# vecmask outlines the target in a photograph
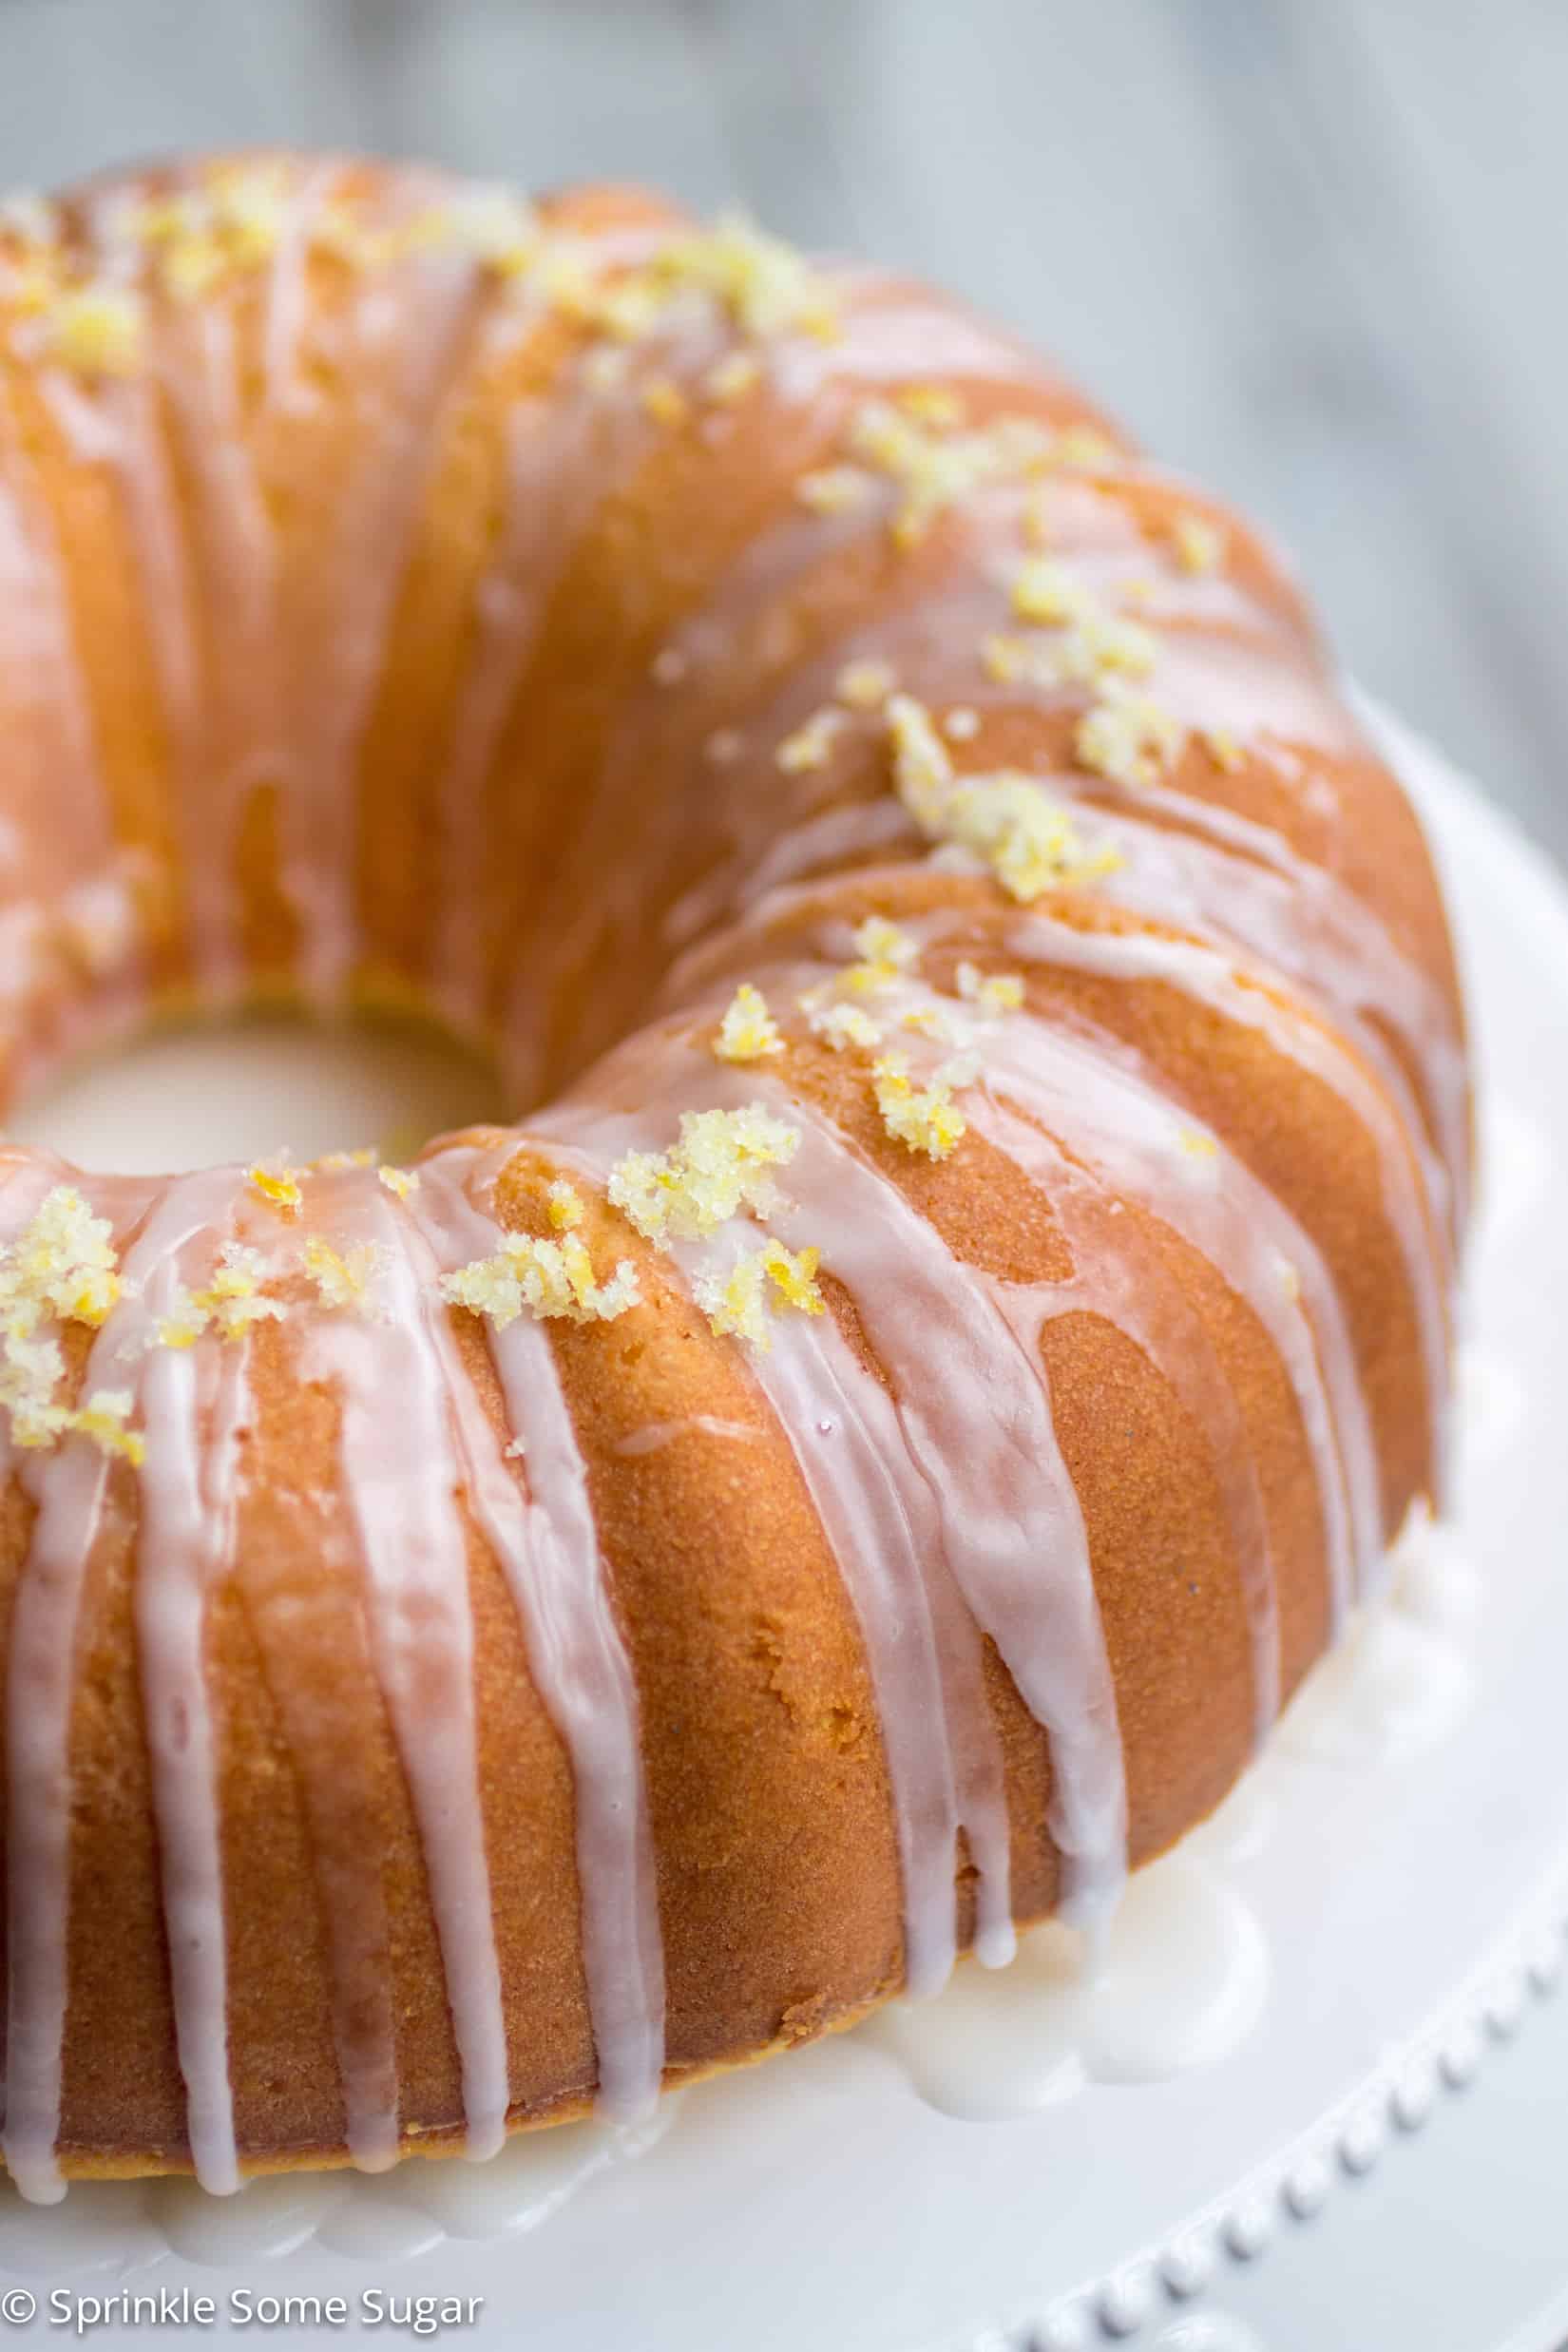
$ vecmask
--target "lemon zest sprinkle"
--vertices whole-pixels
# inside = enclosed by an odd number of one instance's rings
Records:
[[[926,707],[904,695],[889,701],[888,718],[898,794],[929,840],[966,850],[985,863],[1010,895],[1025,904],[1054,887],[1084,887],[1120,867],[1120,854],[1109,846],[1094,850],[1085,844],[1069,808],[1054,799],[1034,777],[1011,769],[960,777]]]
[[[745,1207],[766,1216],[776,1200],[772,1172],[793,1158],[800,1143],[799,1131],[771,1114],[758,1102],[736,1110],[715,1109],[681,1113],[677,1145],[662,1153],[631,1152],[611,1170],[608,1196],[643,1236],[660,1245],[679,1238],[705,1238]]]
[[[1227,538],[1222,527],[1209,519],[1189,509],[1176,514],[1172,523],[1171,536],[1180,568],[1193,575],[1212,574],[1218,569],[1224,559]]]
[[[915,1087],[905,1056],[889,1054],[873,1064],[872,1077],[876,1102],[888,1135],[912,1152],[922,1152],[936,1161],[947,1158],[966,1131],[966,1121],[952,1098],[952,1081],[940,1071],[927,1088]]]
[[[61,294],[47,316],[48,355],[71,371],[89,376],[126,376],[135,372],[141,357],[143,329],[142,301],[133,289],[88,283]]]
[[[809,470],[796,480],[794,494],[797,502],[818,515],[829,516],[851,510],[865,503],[873,492],[872,477],[862,468],[847,464]]]
[[[984,1012],[1000,1014],[1019,1010],[1024,1003],[1024,981],[1020,974],[985,974],[972,962],[965,961],[959,964],[956,976],[959,995],[965,1002],[974,1004]]]
[[[878,712],[896,688],[896,676],[890,664],[871,660],[863,660],[844,665],[835,681],[836,698],[851,709],[868,713]]]
[[[718,1060],[736,1063],[759,1061],[784,1051],[784,1041],[760,991],[749,982],[740,983],[722,1018],[712,1049]]]
[[[549,1185],[546,1199],[546,1214],[551,1227],[560,1233],[574,1230],[583,1224],[585,1213],[581,1197],[572,1185],[564,1179],[557,1178]]]
[[[811,1247],[793,1253],[777,1238],[770,1238],[764,1247],[741,1253],[727,1273],[706,1272],[698,1276],[693,1291],[716,1335],[737,1335],[762,1353],[773,1344],[768,1314],[782,1306],[814,1316],[824,1312],[826,1304],[815,1277],[821,1253]]]
[[[296,1177],[286,1169],[270,1168],[263,1163],[256,1163],[246,1171],[247,1181],[258,1195],[288,1216],[296,1215],[302,1201],[302,1190]]]
[[[830,764],[836,736],[848,722],[845,711],[826,705],[814,713],[778,745],[775,755],[775,764],[786,774],[797,774],[823,769]]]
[[[304,1268],[324,1305],[332,1309],[366,1311],[372,1283],[385,1262],[385,1248],[373,1242],[352,1246],[342,1252],[321,1234],[308,1235],[304,1250]]]
[[[580,1324],[613,1321],[641,1302],[637,1273],[629,1260],[620,1260],[607,1282],[598,1280],[587,1247],[569,1230],[558,1240],[513,1233],[503,1233],[499,1251],[442,1277],[441,1294],[450,1303],[486,1316],[497,1329],[505,1329],[526,1311],[540,1319],[562,1319]]]

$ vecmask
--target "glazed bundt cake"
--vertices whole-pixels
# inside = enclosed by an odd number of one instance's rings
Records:
[[[39,2199],[70,2176],[189,2169],[219,2191],[252,2170],[499,2144],[508,2128],[646,2108],[660,2086],[788,2046],[945,1979],[959,1951],[1005,1960],[1020,1921],[1102,1918],[1123,1878],[1217,1803],[1415,1505],[1440,1497],[1451,1263],[1463,1221],[1469,1124],[1462,1018],[1444,918],[1417,821],[1352,715],[1278,561],[1236,518],[1143,459],[1069,388],[952,302],[859,267],[813,265],[737,220],[703,231],[646,195],[599,187],[532,205],[419,170],[254,154],[144,171],[0,213],[0,933],[7,1091],[151,1012],[267,998],[420,1007],[497,1053],[526,1123],[438,1139],[407,1167],[361,1151],[145,1181],[0,1151],[7,2167]]]

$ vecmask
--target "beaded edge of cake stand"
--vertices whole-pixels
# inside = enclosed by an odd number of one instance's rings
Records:
[[[1195,2310],[1229,2265],[1253,2265],[1286,2228],[1304,2226],[1321,2214],[1335,2185],[1367,2177],[1393,2146],[1411,2138],[1434,2117],[1444,2099],[1470,2089],[1488,2054],[1516,2038],[1532,2008],[1557,1992],[1568,1968],[1568,1856],[1552,1875],[1550,1895],[1528,1905],[1520,1923],[1501,1941],[1508,1957],[1482,1962],[1453,1998],[1363,2085],[1336,2103],[1327,2115],[1171,2235],[1055,2301],[1043,2312],[944,2340],[939,2352],[1083,2352],[1096,2343],[1128,2342],[1171,2317]],[[1250,2330],[1236,2330],[1235,2352],[1257,2342]],[[1223,2335],[1203,2352],[1229,2352]]]

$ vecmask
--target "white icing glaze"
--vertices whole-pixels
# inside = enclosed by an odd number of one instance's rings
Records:
[[[464,1483],[457,1448],[447,1313],[436,1290],[434,1254],[368,1172],[354,1172],[362,1180],[346,1182],[334,1230],[382,1250],[386,1321],[322,1316],[309,1332],[303,1370],[335,1383],[339,1396],[344,1490],[367,1586],[373,1653],[418,1822],[461,2067],[468,2151],[478,2158],[495,2153],[504,2139],[508,2103],[507,2050],[478,1781],[471,1620],[465,1532],[450,1500]],[[394,2117],[375,2123],[370,2153],[377,2159]]]
[[[205,1254],[227,1222],[222,1196],[233,1193],[232,1178],[223,1174],[184,1178],[161,1204],[160,1215],[180,1214],[182,1231],[163,1243],[141,1278],[141,1296],[116,1316],[129,1325],[105,1367],[106,1386],[141,1354],[140,1405],[148,1445],[140,1482],[139,1569],[135,1578],[135,1619],[180,2065],[186,2086],[187,2121],[197,2178],[212,2193],[231,2193],[239,2184],[226,2021],[226,1946],[217,1778],[217,1746],[203,1651],[207,1595],[232,1566],[237,1503],[238,1445],[247,1412],[243,1344],[177,1349],[148,1345],[153,1319],[175,1309],[175,1293],[192,1251]]]
[[[1238,967],[1196,943],[1148,933],[1091,931],[1039,916],[1025,916],[1009,927],[1006,947],[1029,964],[1065,968],[1129,981],[1158,981],[1233,1022],[1258,1029],[1272,1048],[1331,1088],[1365,1126],[1378,1148],[1386,1206],[1405,1261],[1427,1372],[1434,1454],[1441,1452],[1440,1410],[1447,1384],[1446,1289],[1453,1263],[1440,1216],[1445,1204],[1446,1184],[1434,1200],[1415,1179],[1433,1176],[1438,1165],[1429,1153],[1414,1160],[1409,1138],[1420,1123],[1396,1124],[1383,1097],[1331,1033],[1266,988],[1262,972]]]
[[[354,903],[358,753],[387,657],[391,626],[440,438],[444,408],[458,385],[475,304],[478,272],[473,261],[429,257],[410,267],[398,298],[356,304],[345,348],[333,355],[354,387],[363,430],[351,470],[337,488],[331,533],[314,543],[307,578],[292,583],[295,674],[291,681],[290,790],[284,797],[286,883],[306,925],[300,973],[312,996],[328,1002],[339,995],[353,966],[357,935]]]
[[[304,163],[293,187],[287,192],[283,220],[264,289],[261,344],[264,408],[277,413],[309,409],[311,394],[300,379],[298,361],[308,321],[308,253],[311,235],[339,176],[335,163]]]
[[[187,789],[178,796],[193,957],[205,985],[221,996],[239,980],[238,839],[247,800],[256,788],[286,774],[280,733],[286,723],[275,626],[280,560],[254,455],[242,430],[232,323],[224,314],[202,307],[186,323],[170,319],[163,380],[175,443],[192,487],[184,585],[168,577],[175,552],[154,526],[167,466],[154,411],[143,412],[144,434],[125,446],[120,462],[130,491],[131,538],[146,582],[145,604],[163,607],[158,639],[163,692],[176,755],[187,763]],[[184,658],[178,637],[181,585],[188,599],[200,596],[211,640],[225,649],[221,661],[206,657],[200,709],[185,711],[180,699]]]
[[[589,2121],[515,2136],[483,2168],[413,2162],[373,2178],[343,2172],[295,2172],[252,2180],[233,2198],[214,2201],[188,2180],[78,2183],[41,2240],[36,2212],[0,2181],[0,2266],[10,2272],[79,2280],[107,2266],[117,2270],[170,2253],[208,2269],[242,2270],[258,2263],[284,2260],[311,2241],[354,2262],[377,2266],[409,2261],[449,2241],[472,2244],[523,2237],[550,2221],[569,2202],[593,2192],[593,2182],[659,2148],[681,2116],[682,2101],[667,2097],[653,2116],[634,2127]]]
[[[1014,1312],[1045,1320],[1080,1310],[1100,1316],[1127,1335],[1154,1364],[1211,1439],[1214,1470],[1223,1494],[1247,1611],[1252,1653],[1257,1733],[1261,1740],[1277,1714],[1279,1687],[1278,1615],[1273,1564],[1252,1449],[1233,1395],[1203,1322],[1159,1256],[1119,1212],[1115,1197],[1088,1170],[1068,1159],[1034,1125],[996,1116],[991,1134],[1019,1166],[1045,1190],[1075,1262],[1072,1279],[1035,1291],[1028,1301],[1015,1300]]]
[[[1082,1036],[1027,1010],[989,1033],[985,1047],[985,1092],[972,1100],[973,1123],[1004,1147],[1019,1136],[1018,1110],[1083,1159],[1113,1188],[1171,1227],[1213,1263],[1263,1324],[1288,1373],[1317,1467],[1335,1605],[1342,1610],[1382,1553],[1382,1531],[1376,1453],[1341,1302],[1320,1252],[1284,1205],[1217,1138],[1204,1134],[1211,1150],[1188,1152],[1179,1112],[1129,1049],[1100,1033]],[[909,1058],[939,1064],[942,1051],[913,1035]],[[909,1002],[940,1013],[942,1000],[908,982]]]
[[[1075,1149],[1082,1149],[1118,1190],[1138,1200],[1210,1258],[1268,1330],[1287,1371],[1316,1463],[1335,1605],[1342,1608],[1380,1555],[1382,1532],[1376,1462],[1357,1371],[1339,1299],[1316,1246],[1278,1201],[1221,1143],[1204,1164],[1182,1153],[1168,1101],[1156,1090],[1115,1064],[1109,1055],[1029,1019],[1020,1044],[1004,1043],[994,1064],[1004,1096]],[[1193,1172],[1185,1181],[1171,1182],[1185,1157]],[[1287,1280],[1287,1269],[1293,1272],[1300,1297]]]
[[[977,1869],[977,1945],[982,1960],[1000,1965],[1013,1958],[1005,1803],[1000,1752],[986,1700],[978,1642],[947,1562],[937,1508],[890,1398],[862,1368],[837,1329],[792,1323],[757,1371],[759,1384],[786,1431],[850,1589],[869,1654],[896,1810],[904,1891],[907,1979],[914,1998],[929,1998],[948,1979],[955,1953],[954,1878],[961,1827]]]
[[[844,1577],[867,1644],[892,1789],[903,1876],[907,1978],[917,1998],[938,1991],[950,1973],[955,1951],[954,1882],[959,1828],[966,1833],[977,1870],[977,1936],[982,1956],[999,1964],[1011,1958],[1014,1942],[1007,1899],[1009,1862],[1000,1754],[986,1699],[975,1630],[961,1602],[943,1546],[936,1501],[913,1457],[894,1405],[879,1382],[866,1374],[837,1329],[824,1318],[821,1326],[789,1323],[753,1370],[792,1445]],[[597,1122],[592,1135],[569,1127],[570,1145],[602,1174],[605,1132]]]
[[[527,1501],[461,1368],[439,1306],[437,1337],[466,1459],[468,1492],[507,1578],[543,1701],[566,1748],[573,1769],[583,1959],[599,2068],[599,2104],[612,2121],[636,2121],[650,2112],[660,2088],[663,2060],[664,1982],[652,1839],[641,1747],[639,1700],[597,1539],[584,1467],[544,1329],[526,1316],[490,1333],[510,1436],[521,1451]],[[407,1211],[442,1271],[450,1271],[494,1249],[498,1224],[482,1200],[509,1154],[450,1152],[428,1159]]]
[[[12,618],[0,635],[0,701],[9,714],[6,735],[10,856],[0,923],[0,964],[11,1054],[26,1042],[29,998],[45,995],[58,941],[56,927],[74,891],[112,871],[115,861],[108,805],[82,683],[55,531],[9,400],[0,396],[0,599]]]
[[[14,1608],[7,1709],[10,1968],[6,2164],[27,2195],[48,2202],[64,2192],[53,2151],[58,2128],[65,2007],[71,1779],[68,1742],[80,1609],[111,1477],[109,1459],[86,1438],[71,1436],[22,1470],[38,1511]],[[166,1841],[163,1870],[180,2056],[190,2099],[193,2151],[207,2182],[220,2190],[237,2186],[223,2015],[224,1942],[211,1776],[211,1731],[204,1687],[190,1643],[200,1640],[201,1592],[214,1565],[192,1497],[201,1479],[197,1433],[184,1420],[191,1399],[165,1393],[159,1433],[172,1458],[146,1493],[143,1558],[157,1561],[158,1576],[137,1579],[156,1811]],[[232,1195],[232,1176],[222,1171],[181,1180],[163,1193],[126,1181],[115,1187],[121,1223],[135,1227],[124,1262],[125,1292],[95,1341],[86,1372],[89,1389],[143,1386],[150,1317],[140,1291],[202,1235]],[[150,1546],[165,1536],[171,1544],[163,1584],[164,1555]],[[229,1457],[220,1447],[213,1467],[220,1477]]]
[[[941,1999],[917,2011],[895,2001],[862,2027],[863,2036],[896,2058],[920,2096],[944,2113],[973,2121],[996,2121],[1033,2113],[1090,2083],[1153,2080],[1194,2067],[1211,2065],[1240,2045],[1255,2022],[1267,1993],[1267,1951],[1259,1925],[1244,1900],[1201,1864],[1178,1852],[1133,1877],[1095,1958],[1081,1936],[1057,1922],[1025,1933],[1014,1966],[995,1984],[961,1969]]]
[[[644,1063],[643,1109],[633,1123],[572,1104],[547,1116],[543,1128],[607,1166],[631,1140],[673,1130],[676,1107],[758,1100],[799,1126],[802,1145],[789,1165],[790,1202],[774,1219],[785,1242],[806,1243],[832,1218],[834,1269],[849,1286],[872,1349],[890,1376],[900,1445],[878,1448],[882,1476],[907,1453],[934,1505],[941,1553],[979,1628],[994,1641],[1027,1705],[1051,1736],[1054,1782],[1051,1831],[1063,1860],[1066,1903],[1085,1918],[1098,1917],[1114,1898],[1125,1866],[1125,1795],[1118,1722],[1080,1509],[1051,1428],[1042,1363],[1025,1348],[987,1284],[961,1262],[891,1185],[818,1115],[754,1068],[726,1074],[690,1046],[672,1040]],[[784,1347],[839,1349],[837,1393],[853,1395],[858,1413],[876,1412],[874,1376],[859,1370],[828,1318],[799,1328],[834,1336],[805,1342],[786,1324]],[[966,1820],[985,1905],[986,1880],[1004,1866],[1003,1819],[988,1832]],[[782,1418],[805,1467],[800,1433],[835,1415],[799,1401]],[[933,1329],[944,1332],[944,1378],[938,1389],[922,1377]],[[829,1524],[843,1571],[867,1529]],[[832,1480],[825,1507],[843,1512],[851,1481]],[[871,1463],[864,1457],[852,1484],[859,1513]],[[904,1714],[878,1688],[885,1723]],[[962,1722],[947,1733],[957,1750],[966,1744]],[[881,1643],[869,1635],[874,1671]],[[905,1485],[906,1511],[919,1491]]]
[[[648,1423],[616,1442],[614,1452],[623,1457],[636,1457],[660,1450],[688,1435],[697,1434],[740,1442],[757,1442],[765,1433],[753,1424],[731,1421],[717,1416],[697,1413],[677,1421]]]
[[[1471,1635],[1480,1597],[1479,1578],[1441,1528],[1418,1521],[1408,1531],[1394,1556],[1386,1605],[1356,1613],[1334,1650],[1315,1667],[1282,1724],[1281,1736],[1294,1750],[1356,1769],[1422,1753],[1445,1738],[1473,1704],[1476,1673]]]
[[[473,877],[484,870],[488,843],[487,790],[551,591],[591,516],[651,447],[656,428],[637,399],[638,378],[630,377],[617,392],[590,399],[519,402],[507,418],[502,528],[496,550],[474,594],[468,659],[454,699],[436,790],[445,889],[437,921],[431,983],[439,1001],[456,1021],[469,1025],[486,1011],[485,940],[467,902]],[[690,377],[712,354],[712,336],[703,335],[696,348],[671,354],[661,342],[661,373]],[[516,977],[507,1047],[538,999],[538,975],[526,968]],[[608,261],[621,239],[598,239],[599,258]]]

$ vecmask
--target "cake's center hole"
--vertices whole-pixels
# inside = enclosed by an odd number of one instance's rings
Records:
[[[73,1062],[18,1106],[6,1124],[7,1139],[51,1150],[89,1170],[137,1174],[175,1173],[230,1160],[267,1157],[284,1151],[302,1161],[335,1150],[373,1146],[383,1158],[407,1159],[433,1134],[506,1117],[498,1073],[488,1060],[436,1029],[382,1018],[354,1016],[328,1023],[282,1013],[254,1013],[203,1024],[163,1029],[103,1055]]]

